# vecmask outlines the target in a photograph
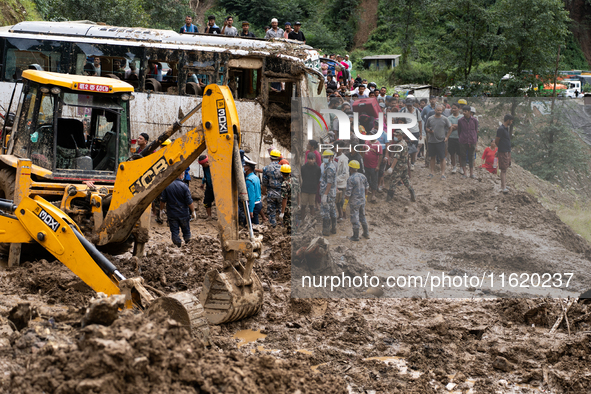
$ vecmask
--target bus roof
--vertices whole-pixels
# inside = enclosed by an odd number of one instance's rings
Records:
[[[65,74],[34,70],[25,70],[22,74],[23,78],[43,84],[48,84],[65,87],[69,89],[90,92],[105,93],[134,92],[133,86],[125,82],[112,78]]]
[[[276,50],[294,51],[301,50],[309,50],[313,48],[298,41],[281,39],[272,40],[235,37],[228,37],[223,35],[203,34],[180,34],[174,31],[167,30],[151,29],[140,27],[122,27],[101,25],[86,21],[70,22],[25,21],[11,26],[6,30],[12,33],[22,33],[91,38],[116,39],[139,41],[146,41],[157,43],[183,45],[196,45],[218,46],[236,49],[254,49],[271,51]]]

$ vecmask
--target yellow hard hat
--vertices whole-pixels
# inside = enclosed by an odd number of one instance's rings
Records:
[[[459,101],[458,99],[458,104],[467,105],[467,101],[464,99],[460,99]]]
[[[351,160],[348,165],[349,165],[349,167],[356,169],[360,169],[360,163],[356,160]]]
[[[322,155],[323,156],[334,156],[334,152],[331,150],[325,150]]]
[[[278,150],[274,149],[270,151],[270,157],[278,158],[281,157],[281,153]]]
[[[165,140],[161,145],[162,146],[167,146],[171,144],[173,142],[169,139]]]
[[[291,166],[287,164],[283,164],[280,169],[280,172],[288,174],[291,173]]]

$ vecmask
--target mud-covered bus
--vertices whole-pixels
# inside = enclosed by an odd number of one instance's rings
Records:
[[[292,98],[325,96],[318,53],[311,47],[292,40],[268,40],[204,34],[181,34],[171,31],[142,28],[117,27],[85,22],[22,22],[12,26],[0,27],[0,112],[5,113],[16,89],[11,111],[15,112],[21,85],[18,81],[23,70],[32,68],[55,72],[116,78],[129,83],[135,87],[134,99],[131,103],[131,139],[144,132],[153,138],[179,118],[179,109],[185,114],[201,100],[202,89],[207,83],[227,84],[234,94],[243,134],[243,147],[250,157],[264,159],[269,145],[277,144],[288,150],[290,145],[290,119]],[[197,114],[184,127],[185,132],[202,121]]]

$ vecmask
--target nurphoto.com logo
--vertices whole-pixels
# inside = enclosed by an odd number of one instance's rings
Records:
[[[394,130],[400,130],[412,141],[417,141],[417,139],[410,130],[417,125],[416,115],[398,112],[390,112],[385,114],[381,112],[378,115],[378,124],[376,133],[372,134],[364,134],[359,131],[359,112],[353,112],[353,125],[352,129],[356,137],[361,141],[372,141],[378,139],[385,133],[388,142],[394,140],[393,135]],[[329,130],[328,125],[323,115],[335,115],[339,125],[337,140],[350,140],[351,136],[350,129],[351,131],[349,116],[344,112],[339,110],[322,108],[318,111],[308,107],[304,107],[307,118],[307,136],[308,140],[314,139],[314,123],[327,132]],[[349,151],[352,149],[358,152],[365,152],[370,148],[364,144],[357,144],[344,149]],[[403,146],[396,144],[391,144],[386,148],[393,153],[401,150]],[[336,147],[332,144],[320,143],[320,150],[331,149]],[[395,123],[394,119],[404,119],[406,123]],[[384,123],[384,114],[386,117],[386,123]]]

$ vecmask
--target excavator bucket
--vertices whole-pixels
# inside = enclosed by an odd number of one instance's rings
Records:
[[[160,312],[164,313],[169,317],[188,329],[193,335],[201,339],[207,345],[209,345],[209,328],[207,320],[205,317],[204,310],[197,297],[187,292],[178,292],[167,296],[163,296],[155,299],[147,309],[148,316]]]
[[[204,90],[202,105],[202,120],[205,142],[208,152],[208,158],[220,229],[220,234],[224,263],[222,268],[209,272],[206,276],[200,298],[207,319],[210,323],[217,324],[239,320],[255,314],[261,309],[263,302],[263,290],[259,279],[253,270],[254,260],[259,257],[263,239],[254,237],[252,229],[249,222],[250,237],[248,240],[239,238],[238,217],[238,204],[246,204],[248,197],[239,150],[240,142],[240,124],[231,91],[227,86],[209,85]],[[240,257],[246,257],[246,263],[241,262]]]
[[[257,314],[263,303],[263,289],[257,274],[251,273],[252,284],[240,286],[237,284],[241,279],[229,268],[226,272],[211,271],[206,275],[201,296],[201,302],[205,310],[205,315],[208,321],[213,324],[219,324],[239,320]]]

